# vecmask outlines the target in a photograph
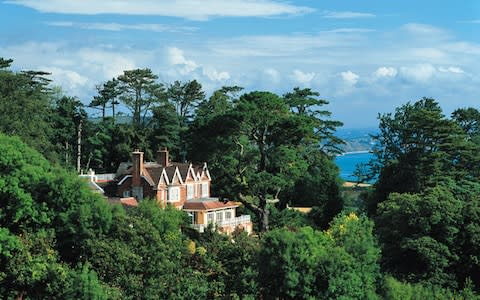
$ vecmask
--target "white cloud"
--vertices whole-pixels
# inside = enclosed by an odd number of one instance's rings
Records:
[[[208,1],[198,0],[157,1],[147,0],[128,1],[122,0],[105,0],[101,1],[93,0],[10,0],[5,2],[7,3],[20,5],[34,9],[38,11],[47,13],[80,14],[88,15],[105,14],[144,15],[151,15],[175,17],[196,20],[206,20],[212,17],[264,17],[284,15],[292,15],[308,13],[314,11],[312,8],[293,5],[279,1],[271,0],[231,0],[227,1],[221,0],[212,0]]]
[[[193,27],[181,26],[174,26],[162,24],[131,24],[109,23],[88,23],[61,21],[63,22],[47,22],[46,24],[51,26],[62,27],[71,27],[89,30],[119,31],[126,30],[139,30],[143,31],[164,32],[175,32],[194,31],[197,29]]]
[[[391,78],[396,76],[398,72],[396,68],[392,67],[380,67],[374,72],[374,76],[378,78]]]
[[[124,70],[129,70],[137,68],[135,61],[123,54],[111,51],[107,51],[102,49],[88,48],[82,48],[77,51],[75,56],[77,57],[79,64],[81,64],[83,68],[88,69],[88,72],[94,71],[96,73],[103,74],[103,77],[109,79],[117,76],[123,73]]]
[[[358,82],[359,76],[359,75],[349,70],[345,72],[341,72],[340,74],[343,80],[348,84],[352,86],[356,84]]]
[[[427,36],[428,35],[441,35],[446,34],[446,31],[438,27],[433,26],[428,24],[414,23],[406,23],[402,28],[408,32],[412,34],[419,35]]]
[[[437,71],[435,67],[430,64],[419,64],[414,66],[402,67],[400,68],[400,72],[403,78],[416,82],[418,82],[423,83],[428,81],[434,76]]]
[[[184,66],[179,70],[182,75],[184,75],[192,72],[199,67],[193,60],[187,60],[184,55],[182,50],[176,47],[169,47],[167,50],[168,59],[171,65],[177,65]]]
[[[203,74],[213,81],[220,81],[218,82],[224,81],[230,79],[230,75],[228,72],[224,71],[218,72],[220,71],[218,71],[212,67],[206,67],[204,68],[203,69]]]
[[[39,68],[52,74],[50,76],[56,85],[60,85],[68,90],[77,90],[85,86],[88,82],[88,77],[83,76],[76,72],[71,70],[61,69],[62,68],[44,66]]]
[[[458,67],[450,66],[452,67],[439,67],[438,70],[443,73],[449,73],[460,74],[464,74],[465,72],[464,70]]]
[[[313,51],[330,51],[335,48],[344,49],[349,46],[355,47],[367,38],[366,34],[371,31],[353,30],[341,30],[339,31],[323,31],[317,34],[265,35],[260,35],[244,36],[220,40],[213,40],[209,42],[210,49],[220,55],[235,57],[286,57],[284,56],[293,57],[295,56],[300,58]],[[320,57],[316,57],[317,61],[320,61]]]
[[[410,50],[411,54],[411,55],[415,57],[420,59],[433,60],[441,60],[447,57],[447,54],[443,51],[439,49],[433,48],[414,48]]]
[[[280,72],[273,68],[266,68],[263,72],[269,79],[272,83],[277,84],[280,82],[281,78]]]
[[[307,85],[312,81],[316,74],[313,72],[305,73],[299,70],[294,70],[291,76],[293,80],[301,84],[306,85]]]
[[[323,16],[324,18],[341,19],[361,18],[371,18],[376,17],[375,14],[369,13],[358,12],[344,11],[326,11]]]

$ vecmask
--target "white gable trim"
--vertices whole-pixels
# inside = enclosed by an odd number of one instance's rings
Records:
[[[126,175],[126,176],[122,178],[122,180],[116,185],[120,185],[119,186],[123,184],[125,181],[127,179],[132,177],[132,175]]]
[[[162,181],[163,180],[165,181],[166,185],[169,185],[170,183],[165,169],[163,167],[161,174],[157,187],[157,190],[160,186],[160,184]]]
[[[202,173],[200,178],[199,179],[203,178],[203,177],[205,174],[210,181],[211,179],[211,178],[207,165],[207,163],[205,162],[202,169]]]
[[[173,184],[175,177],[177,177],[181,185],[182,184],[183,186],[184,182],[181,175],[179,170],[177,166],[175,169],[175,170],[174,174],[172,178],[172,182],[168,184]]]
[[[126,180],[126,179],[134,177],[131,175],[126,175],[126,176],[122,178],[122,180],[116,185],[120,185],[119,186],[123,184]],[[154,184],[146,177],[142,175],[141,178],[143,178],[148,183],[153,186]]]
[[[152,186],[154,187],[154,185],[155,185],[153,181],[146,177],[142,175],[141,178],[146,179],[144,180],[148,182],[146,183],[148,183]]]
[[[188,178],[188,174],[190,174],[190,176],[194,181],[198,181],[199,180],[197,174],[196,175],[192,164],[190,163],[187,174],[187,178]]]

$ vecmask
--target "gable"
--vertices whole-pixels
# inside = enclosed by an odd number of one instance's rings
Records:
[[[164,168],[163,168],[157,185],[157,189],[167,186],[169,184],[169,180],[166,172]]]
[[[197,181],[198,179],[196,175],[193,167],[191,163],[189,166],[189,167],[187,175],[186,181]]]

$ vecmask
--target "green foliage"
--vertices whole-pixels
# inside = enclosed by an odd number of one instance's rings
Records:
[[[118,77],[119,85],[118,84],[119,94],[119,98],[133,114],[133,124],[135,129],[139,130],[144,128],[146,123],[146,117],[150,112],[150,108],[157,104],[162,100],[165,99],[165,89],[163,84],[157,83],[158,76],[154,75],[149,68],[144,69],[128,70]]]
[[[264,235],[260,252],[259,281],[263,296],[267,299],[283,298],[293,299],[376,299],[376,285],[379,278],[379,251],[372,232],[373,223],[364,217],[358,217],[354,214],[336,217],[328,231],[320,232],[308,227],[301,228],[296,230],[278,229],[273,230]]]
[[[284,227],[291,228],[298,228],[311,225],[308,219],[306,214],[292,209],[284,209],[280,210],[273,206],[269,206],[268,209],[269,209],[270,227],[271,229]]]
[[[375,221],[384,252],[383,263],[385,270],[404,280],[425,282],[446,287],[461,287],[469,277],[475,285],[480,287],[480,279],[474,270],[478,256],[477,240],[478,204],[478,146],[478,111],[474,109],[459,109],[452,114],[453,120],[448,119],[443,115],[438,103],[431,99],[425,98],[412,104],[407,104],[397,109],[394,115],[388,114],[380,117],[380,126],[381,132],[376,138],[379,143],[375,153],[379,177],[374,191],[367,199],[368,212],[376,216]]]
[[[378,143],[375,150],[374,170],[379,174],[378,180],[375,186],[375,193],[368,203],[368,208],[371,215],[375,214],[378,203],[384,201],[391,192],[403,192],[418,193],[429,187],[435,186],[438,181],[447,176],[459,180],[465,178],[471,179],[475,177],[477,172],[470,161],[477,161],[478,146],[469,141],[459,125],[455,122],[446,118],[437,102],[427,97],[412,104],[408,103],[396,109],[395,114],[387,114],[380,116],[380,134],[374,137]]]
[[[195,80],[184,82],[176,81],[168,87],[167,94],[168,99],[169,103],[175,107],[175,110],[179,118],[181,127],[185,127],[190,120],[192,119],[195,107],[202,101],[205,99],[205,94],[202,90],[202,85]]]
[[[47,87],[49,80],[44,77],[48,73],[31,71],[23,72],[13,72],[7,69],[13,60],[6,60],[2,58],[0,61],[0,132],[5,134],[19,136],[26,143],[51,158],[55,158],[50,142],[51,128],[49,121],[51,113],[50,100],[50,92]]]
[[[326,171],[332,177],[324,176],[323,170],[332,170],[330,161],[316,169],[316,160],[311,158],[323,155],[319,144],[330,139],[326,137],[335,125],[319,118],[330,114],[313,107],[326,102],[319,100],[312,102],[317,94],[310,91],[295,91],[300,94],[288,101],[272,93],[256,91],[242,95],[239,99],[226,95],[230,90],[223,89],[216,92],[209,100],[200,105],[198,118],[194,120],[191,133],[190,157],[195,161],[208,161],[210,169],[215,177],[213,189],[218,196],[242,201],[246,207],[256,215],[259,231],[268,230],[268,218],[267,201],[281,197],[284,205],[294,196],[294,186],[302,184],[304,178],[317,177],[309,184],[308,188],[327,182],[325,190],[320,191],[321,195],[308,199],[325,208],[325,202],[338,200],[338,190],[330,179],[337,173]],[[327,189],[333,197],[323,195]],[[239,88],[232,88],[235,93]],[[313,174],[306,174],[309,170]],[[339,210],[332,212],[336,214]]]
[[[78,132],[87,121],[87,115],[81,102],[77,99],[73,97],[62,96],[54,102],[52,117],[50,121],[53,127],[52,142],[55,146],[57,153],[61,154],[63,165],[67,168],[73,169],[76,164],[78,139]]]
[[[99,281],[96,273],[89,268],[88,264],[84,264],[83,266],[79,267],[79,270],[74,274],[73,279],[73,283],[69,291],[66,293],[68,298],[72,299],[93,300],[93,299],[98,300],[110,299],[114,298],[113,295],[109,295],[106,289],[102,285]]]
[[[379,212],[377,220],[378,233],[383,244],[385,253],[389,253],[384,258],[385,267],[396,275],[416,280],[422,280],[441,285],[450,285],[455,283],[453,267],[459,258],[455,250],[459,229],[458,224],[462,223],[462,202],[455,197],[445,186],[437,186],[419,194],[391,194],[387,200],[379,205]]]
[[[413,284],[401,282],[389,276],[386,276],[383,289],[384,289],[384,298],[394,300],[419,300],[428,299],[451,300],[451,299],[458,300],[471,300],[480,299],[479,296],[474,294],[470,288],[467,288],[459,292],[452,291],[438,286],[434,286],[426,284]]]
[[[184,133],[184,129],[180,125],[180,120],[173,105],[169,103],[164,103],[163,105],[156,107],[152,110],[151,130],[149,134],[150,149],[157,150],[161,147],[167,147],[172,156],[172,161],[180,161],[181,141],[180,137]]]

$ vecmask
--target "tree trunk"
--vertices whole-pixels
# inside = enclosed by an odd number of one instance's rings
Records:
[[[267,202],[265,197],[258,197],[260,198],[260,202],[258,206],[255,205],[249,202],[242,194],[238,194],[238,196],[237,196],[240,201],[247,209],[251,211],[256,215],[258,219],[258,225],[260,234],[269,230],[269,212],[266,206]]]
[[[78,127],[77,136],[77,173],[80,173],[81,167],[81,140],[82,126],[83,120],[80,120]]]
[[[265,232],[269,230],[269,211],[266,209],[262,209],[264,210],[259,210],[259,214],[257,216],[259,220],[258,222],[259,228],[259,232],[261,233]]]
[[[69,158],[68,152],[69,150],[69,144],[67,140],[65,143],[65,166],[68,166]]]
[[[113,124],[115,124],[115,100],[113,100],[112,103],[112,112]]]
[[[269,230],[269,212],[267,208],[267,203],[266,196],[260,194],[259,199],[259,203],[257,216],[259,220],[259,231],[261,232],[265,232]]]

